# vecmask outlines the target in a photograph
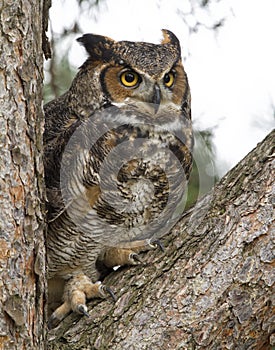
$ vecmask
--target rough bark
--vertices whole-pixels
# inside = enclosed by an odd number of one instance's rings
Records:
[[[169,234],[162,239],[166,252],[154,251],[143,255],[146,266],[123,268],[106,277],[105,284],[111,285],[119,300],[115,303],[109,300],[91,301],[89,305],[90,318],[81,317],[73,313],[65,319],[58,328],[49,332],[49,349],[117,349],[270,349],[275,343],[274,283],[275,279],[274,222],[274,148],[275,132],[273,131],[266,139],[220,181],[213,191],[200,200],[195,207],[187,212]]]
[[[42,201],[44,192],[42,153],[42,126],[43,114],[41,109],[43,69],[42,38],[42,18],[43,0],[33,0],[11,1],[5,0],[0,3],[0,138],[0,200],[1,204],[0,221],[0,349],[38,349],[44,349],[45,339],[44,321],[45,281],[44,217]]]

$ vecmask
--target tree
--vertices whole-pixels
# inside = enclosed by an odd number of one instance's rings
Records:
[[[43,16],[43,1],[26,0],[18,1],[3,1],[0,6],[1,23],[0,28],[0,98],[1,102],[0,121],[1,136],[0,159],[0,195],[1,201],[0,224],[0,274],[1,278],[0,299],[1,310],[0,317],[0,349],[44,349],[45,339],[44,319],[45,287],[44,211],[43,209],[44,191],[42,153],[42,131],[43,127],[42,98],[43,58],[42,48]]]
[[[273,242],[270,238],[274,235],[272,197],[274,131],[216,186],[214,190],[201,199],[194,208],[185,213],[173,230],[163,238],[165,253],[157,251],[144,254],[145,266],[119,270],[107,276],[105,283],[113,287],[119,300],[114,304],[108,300],[90,301],[90,319],[72,313],[55,329],[48,333],[50,349],[158,349],[162,348],[181,349],[205,348],[210,349],[268,349],[270,344],[274,345],[274,271]],[[42,155],[42,141],[43,117],[41,108],[42,92],[42,45],[46,58],[50,55],[44,31],[47,23],[49,1],[24,0],[20,2],[4,0],[0,6],[0,98],[1,102],[0,187],[1,208],[0,221],[0,274],[1,278],[0,301],[0,349],[43,349],[47,348],[44,309],[45,299],[44,198]]]
[[[119,300],[114,304],[110,300],[91,301],[89,305],[90,318],[71,314],[60,326],[49,333],[49,350],[98,349],[235,349],[270,349],[271,345],[275,346],[274,327],[274,210],[272,204],[274,200],[274,149],[275,130],[267,138],[221,180],[210,193],[200,199],[196,206],[186,212],[169,234],[163,238],[165,252],[156,251],[144,254],[145,266],[124,268],[110,274],[104,283],[113,287]]]

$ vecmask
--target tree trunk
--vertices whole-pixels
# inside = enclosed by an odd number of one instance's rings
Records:
[[[43,166],[42,159],[42,141],[43,115],[41,107],[42,95],[43,66],[42,41],[42,22],[43,0],[32,0],[14,1],[2,0],[0,6],[0,162],[0,199],[1,203],[0,224],[0,349],[11,350],[25,349],[40,350],[45,348],[44,312],[45,290],[44,212],[40,201],[44,196]]]
[[[273,219],[274,213],[274,146],[275,132],[273,132],[220,181],[213,191],[200,200],[195,207],[187,212],[169,234],[162,239],[166,252],[154,251],[143,254],[146,266],[119,269],[107,277],[104,283],[112,287],[118,298],[116,304],[109,300],[91,301],[89,305],[90,314],[89,318],[71,314],[55,329],[49,332],[49,349],[117,349],[235,349],[271,349],[275,344],[274,326],[275,322],[274,303],[275,260]]]

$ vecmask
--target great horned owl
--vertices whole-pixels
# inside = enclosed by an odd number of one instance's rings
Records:
[[[86,34],[77,40],[83,44],[89,56],[74,79],[70,88],[65,94],[45,105],[44,162],[48,204],[48,230],[47,241],[49,304],[53,311],[48,326],[53,327],[72,310],[87,315],[86,298],[103,297],[113,292],[99,281],[99,275],[104,269],[120,265],[134,265],[140,262],[139,252],[155,247],[155,242],[171,228],[175,215],[180,207],[191,169],[193,140],[191,123],[190,92],[187,77],[181,61],[180,43],[172,32],[164,30],[161,45],[143,42],[117,41],[100,35]]]

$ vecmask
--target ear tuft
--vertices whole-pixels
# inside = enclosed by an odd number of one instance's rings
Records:
[[[77,39],[77,41],[83,45],[88,53],[90,57],[93,61],[103,60],[104,61],[108,61],[112,55],[112,46],[114,42],[114,40],[110,38],[104,36],[93,34],[84,34],[83,36]]]
[[[166,44],[174,46],[180,53],[180,43],[178,39],[175,34],[174,34],[170,31],[166,29],[162,29],[163,37],[163,41],[162,39],[161,44],[165,45]]]

